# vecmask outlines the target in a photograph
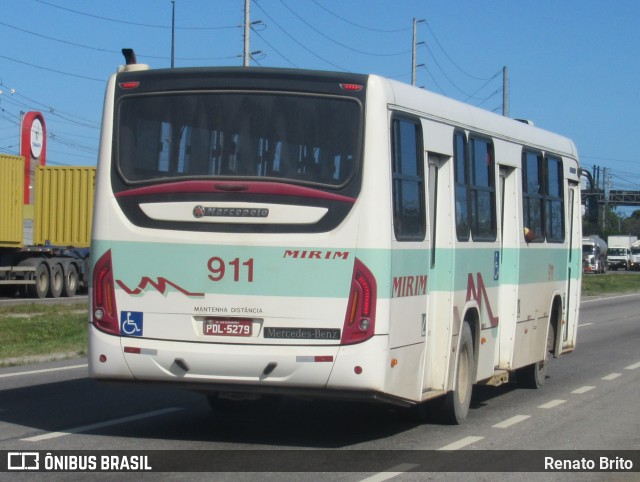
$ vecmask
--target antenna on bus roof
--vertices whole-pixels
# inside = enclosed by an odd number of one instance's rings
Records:
[[[123,47],[122,52],[124,56],[126,64],[127,65],[137,64],[137,62],[136,55],[134,50],[130,48],[124,48]]]

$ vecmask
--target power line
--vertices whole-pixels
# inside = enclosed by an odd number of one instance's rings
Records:
[[[39,69],[64,75],[82,79],[106,83],[103,79],[99,79],[72,73],[62,71],[33,64],[23,61],[2,55],[0,55],[0,58],[24,65]]]
[[[425,22],[426,25],[434,40],[438,46],[442,51],[450,62],[461,72],[472,79],[481,81],[490,80],[496,77],[485,78],[479,77],[471,74],[466,71],[459,66],[448,53],[444,48],[433,31],[429,23],[430,22]]]
[[[11,88],[12,96],[4,99],[7,103],[32,110],[46,110],[48,113],[67,121],[80,126],[96,129],[100,129],[100,122],[87,119],[83,117],[65,112],[30,98],[22,94],[16,89]],[[12,97],[16,96],[27,100],[30,104],[20,101]],[[75,117],[81,120],[77,120],[72,117]]]
[[[317,54],[312,50],[307,47],[300,42],[294,37],[284,28],[270,15],[266,12],[264,8],[259,4],[257,0],[254,0],[255,5],[259,8],[264,15],[268,18],[288,37],[295,43],[313,56],[342,71],[349,72],[349,70],[343,67],[341,67],[327,59],[324,58]]]
[[[273,50],[281,57],[291,65],[296,68],[300,67],[292,61],[269,42],[256,30],[252,29],[253,32],[268,46]]]
[[[444,70],[437,60],[427,43],[425,46],[430,54],[432,59],[434,63],[445,78],[458,92],[466,96],[467,100],[472,99],[476,99],[475,95],[485,87],[491,81],[497,77],[500,73],[500,71],[490,78],[477,90],[473,93],[470,94],[458,86],[449,76]]]
[[[75,10],[50,3],[43,0],[34,0],[40,3],[48,6],[69,12],[74,14],[111,22],[149,28],[166,29],[171,29],[172,25],[161,25],[147,24],[129,21],[102,16],[92,14]],[[238,28],[238,24],[233,26],[203,27],[175,27],[175,29],[184,30],[210,30],[233,29]]]
[[[280,0],[280,3],[309,28],[333,43],[351,51],[365,55],[379,57],[390,57],[395,56],[404,55],[411,52],[410,50],[400,52],[383,54],[384,53],[369,52],[357,49],[336,40],[315,27],[296,12],[288,5],[282,0]]]
[[[375,32],[386,33],[393,33],[410,31],[411,27],[402,28],[396,29],[382,29],[369,27],[361,25],[336,14],[336,13],[330,10],[316,0],[312,0],[314,4],[333,16],[350,25],[366,30]]]
[[[0,25],[17,31],[48,40],[75,47],[106,53],[121,55],[121,51],[108,49],[82,44],[48,36],[24,29],[2,22],[0,22]],[[197,60],[220,60],[234,58],[234,56],[221,56],[219,57],[177,57],[176,60],[186,60],[190,61]],[[163,56],[157,56],[141,53],[137,53],[138,57],[163,60],[167,60],[171,57]]]

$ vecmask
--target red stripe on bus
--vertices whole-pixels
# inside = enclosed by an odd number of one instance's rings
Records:
[[[168,183],[142,187],[120,192],[115,195],[117,198],[161,194],[190,193],[209,193],[244,192],[242,193],[293,196],[343,202],[353,204],[356,200],[351,197],[340,195],[305,187],[273,182],[240,182],[218,181],[182,181],[180,182]]]

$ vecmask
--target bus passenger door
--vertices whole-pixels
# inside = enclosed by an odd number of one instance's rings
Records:
[[[416,401],[421,400],[422,375],[424,363],[424,346],[427,311],[427,290],[430,266],[429,247],[429,238],[427,227],[425,176],[425,154],[422,142],[422,127],[419,119],[405,114],[392,114],[393,216],[393,231],[391,241],[391,286],[389,332],[389,361],[385,386],[388,393]]]
[[[560,350],[556,350],[556,353],[563,353],[572,351],[575,347],[578,318],[578,312],[580,296],[580,279],[582,271],[581,259],[581,208],[579,184],[569,181],[568,188],[568,223],[569,224],[567,290],[565,305],[564,320],[562,334],[560,338]]]
[[[520,206],[520,196],[518,195],[517,172],[513,167],[503,165],[499,167],[500,194],[500,244],[499,311],[499,322],[498,332],[499,344],[495,353],[494,367],[504,369],[510,368],[512,357],[517,318],[518,292],[517,274],[519,270],[519,262],[518,249],[521,235]]]
[[[422,386],[423,396],[425,391],[430,390],[433,385],[434,344],[435,330],[433,315],[435,306],[430,306],[430,300],[434,291],[432,275],[436,266],[438,233],[437,225],[439,175],[440,169],[447,159],[446,157],[429,153],[426,167],[427,173],[426,188],[427,240],[429,251],[428,269],[429,273],[429,287],[424,303],[424,313],[422,317],[422,333],[424,337],[423,356],[424,361],[423,365]],[[450,221],[444,219],[442,221]]]

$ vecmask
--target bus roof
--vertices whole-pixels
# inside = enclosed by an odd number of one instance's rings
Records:
[[[472,130],[477,133],[512,141],[543,150],[550,150],[562,155],[578,160],[578,154],[574,142],[566,137],[539,128],[528,123],[504,116],[422,89],[389,79],[372,75],[370,79],[370,84],[377,79],[385,85],[390,104],[394,107],[407,111],[413,111],[415,114],[464,129]]]

